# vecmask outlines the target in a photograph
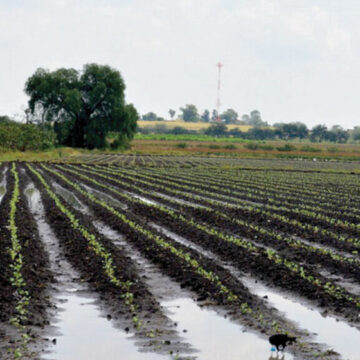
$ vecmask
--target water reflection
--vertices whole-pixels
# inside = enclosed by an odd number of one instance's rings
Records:
[[[275,354],[277,355],[272,354],[269,358],[268,360],[285,360],[285,354]]]
[[[129,336],[124,332],[114,328],[108,320],[101,316],[98,309],[89,298],[85,298],[76,294],[65,297],[66,302],[62,306],[63,310],[59,315],[59,321],[56,325],[59,330],[62,334],[57,340],[52,352],[41,359],[72,360],[96,360],[100,359],[113,360],[118,360],[122,358],[129,360],[153,360],[166,359],[171,358],[152,353],[143,353],[138,351],[133,341],[129,341]]]
[[[190,344],[191,342],[198,351],[198,359],[215,360],[223,359],[232,360],[246,359],[257,360],[263,360],[267,359],[271,346],[266,338],[261,338],[254,333],[248,332],[241,326],[230,321],[220,316],[214,311],[207,309],[201,309],[195,302],[188,298],[183,298],[162,303],[170,312],[169,316],[178,324],[178,329]],[[293,355],[286,353],[277,354],[284,357],[270,357],[270,359],[276,359],[289,360],[293,359]]]
[[[321,343],[325,343],[328,347],[341,354],[345,360],[354,359],[359,359],[360,332],[357,328],[352,327],[348,324],[333,317],[324,317],[318,309],[310,309],[308,304],[301,304],[301,299],[287,298],[260,283],[256,284],[248,278],[243,278],[243,282],[250,288],[251,292],[259,296],[267,296],[269,304],[284,313],[287,318],[298,323],[300,327],[316,333],[315,340]]]

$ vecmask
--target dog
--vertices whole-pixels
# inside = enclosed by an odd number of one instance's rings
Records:
[[[279,351],[283,351],[287,345],[289,345],[296,341],[296,337],[291,337],[285,334],[277,334],[269,337],[269,340],[270,344],[275,346],[278,352]]]

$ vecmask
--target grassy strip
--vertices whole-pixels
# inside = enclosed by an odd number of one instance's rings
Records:
[[[32,173],[37,177],[44,187],[47,193],[59,209],[69,220],[72,228],[80,232],[83,237],[89,242],[89,249],[102,259],[103,264],[103,269],[110,282],[121,289],[123,297],[130,310],[133,315],[132,320],[138,330],[141,326],[141,322],[139,319],[137,312],[137,307],[134,301],[134,295],[131,291],[131,287],[132,283],[129,281],[123,282],[118,279],[115,274],[115,269],[111,255],[104,247],[104,246],[97,241],[95,235],[91,234],[85,227],[81,225],[79,221],[75,216],[61,201],[58,197],[51,189],[49,185],[38,171],[37,171],[29,164],[27,166]]]
[[[360,307],[360,298],[347,293],[345,289],[335,285],[331,282],[327,281],[323,281],[308,273],[303,267],[296,263],[280,256],[276,251],[255,246],[252,242],[226,234],[224,234],[213,227],[197,223],[194,219],[188,219],[181,215],[163,206],[153,204],[149,204],[141,200],[133,198],[107,185],[103,184],[80,173],[69,169],[58,166],[60,168],[75,174],[82,178],[108,190],[128,200],[145,206],[154,208],[172,217],[173,219],[182,223],[186,226],[191,226],[210,235],[215,236],[224,241],[228,242],[245,249],[250,252],[262,253],[271,261],[278,265],[283,265],[289,270],[304,279],[311,284],[321,289],[325,292],[337,299],[343,299]],[[116,179],[108,177],[106,175],[95,173],[96,175],[112,181],[116,181]],[[72,183],[62,175],[54,172],[57,176],[62,177],[69,183]],[[79,187],[79,188],[82,193],[87,193]],[[75,187],[77,185],[71,185]]]

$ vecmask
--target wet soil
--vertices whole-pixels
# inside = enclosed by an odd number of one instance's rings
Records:
[[[301,278],[297,275],[292,273],[283,265],[276,265],[267,258],[265,254],[253,254],[240,248],[234,244],[226,243],[216,237],[204,233],[191,226],[183,226],[169,217],[159,212],[156,208],[134,203],[128,205],[133,212],[150,221],[154,219],[160,219],[161,223],[170,228],[175,232],[186,237],[192,241],[207,247],[219,255],[226,261],[230,261],[243,271],[248,271],[261,280],[267,281],[274,286],[291,291],[313,301],[320,307],[325,308],[332,312],[345,318],[349,321],[358,324],[358,319],[359,311],[354,304],[330,295],[318,287]],[[315,264],[314,269],[302,263],[308,273],[317,277],[326,282],[327,280],[320,275],[316,270]],[[97,214],[99,217],[103,210],[99,209]],[[330,264],[334,270],[338,269],[332,264]],[[348,268],[344,270],[351,272],[351,268]],[[97,187],[93,183],[91,186]],[[113,193],[112,196],[117,197]],[[205,222],[209,219],[204,219]]]
[[[228,309],[229,315],[240,320],[247,325],[262,332],[271,333],[272,331],[271,327],[261,325],[250,316],[244,316],[239,309],[239,303],[229,304],[227,300],[218,290],[214,285],[194,272],[188,265],[155,244],[140,233],[136,232],[123,223],[116,217],[102,207],[91,202],[79,193],[75,191],[77,197],[88,206],[90,207],[95,216],[112,228],[124,235],[141,253],[153,263],[160,267],[162,272],[168,275],[181,284],[181,286],[197,293],[199,301],[211,301]],[[218,265],[212,260],[185,246],[181,246],[170,238],[158,233],[158,235],[174,246],[188,253],[192,258],[197,260],[201,266],[215,273],[225,285],[243,301],[246,301],[253,309],[257,309],[264,314],[267,321],[276,319],[283,326],[290,326],[283,318],[278,316],[275,309],[269,309],[265,306],[263,301],[249,293],[248,289],[243,286],[238,280],[233,277],[229,271]],[[290,283],[294,287],[299,285],[299,281],[295,282],[291,275],[285,268],[283,271],[276,274],[277,278],[280,283],[283,281],[281,277]],[[146,224],[143,217],[137,217],[127,212],[126,216],[156,234],[157,232]],[[268,271],[268,262],[263,265],[256,265],[256,270],[261,274],[264,270]],[[147,209],[149,217],[156,218],[156,214],[152,213]],[[71,186],[61,181],[62,186],[67,187],[71,190]],[[243,262],[249,262],[249,256],[243,258]],[[223,248],[224,243],[218,245],[218,249]],[[233,257],[242,257],[238,252]],[[192,240],[197,236],[192,232]],[[55,175],[54,179],[59,180]],[[116,210],[121,212],[121,208]],[[320,295],[315,293],[315,297]],[[72,177],[67,175],[73,181]]]

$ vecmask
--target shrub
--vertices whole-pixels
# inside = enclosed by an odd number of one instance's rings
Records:
[[[233,144],[227,144],[229,145],[225,145],[224,148],[224,149],[233,150],[234,150],[238,148]]]
[[[174,145],[176,146],[174,147],[181,148],[187,148],[187,144],[185,143],[178,143]]]
[[[299,149],[304,152],[321,152],[321,149],[319,148],[314,147],[307,145],[304,146]]]
[[[243,146],[246,148],[250,150],[255,150],[259,149],[259,144],[257,143],[250,142],[248,143],[247,143]]]
[[[296,150],[296,147],[288,143],[286,143],[285,145],[275,148],[279,151],[292,151]]]
[[[274,147],[272,145],[264,144],[263,145],[259,145],[259,148],[262,150],[274,150]]]

